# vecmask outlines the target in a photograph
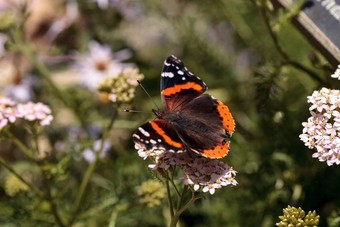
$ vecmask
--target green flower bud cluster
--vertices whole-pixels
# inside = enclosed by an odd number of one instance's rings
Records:
[[[318,225],[320,216],[315,214],[317,213],[314,210],[313,212],[309,211],[307,215],[305,215],[305,211],[300,208],[301,207],[297,208],[289,206],[287,207],[289,208],[283,209],[283,216],[278,217],[282,220],[278,223],[276,223],[276,226],[281,227],[296,227],[294,226],[303,227],[317,227]]]
[[[140,202],[143,203],[147,204],[148,208],[149,207],[159,206],[161,204],[161,200],[164,196],[165,192],[165,190],[162,184],[157,181],[152,180],[148,180],[141,185],[138,190],[138,194],[140,195]]]
[[[29,189],[27,185],[23,183],[20,179],[13,174],[10,174],[5,180],[4,187],[5,191],[8,196],[14,196],[20,192],[23,191],[28,191]]]
[[[108,94],[108,99],[113,102],[119,104],[128,103],[132,101],[135,95],[135,90],[138,85],[137,79],[138,80],[142,80],[144,77],[144,75],[139,73],[138,69],[127,68],[117,75],[112,76],[108,76],[102,79],[99,84],[98,89],[99,91],[104,92]]]

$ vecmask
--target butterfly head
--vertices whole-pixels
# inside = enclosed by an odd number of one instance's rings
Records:
[[[158,110],[160,109],[155,110],[157,109],[152,109],[152,111],[156,116],[158,119],[162,119],[164,115],[164,110]]]

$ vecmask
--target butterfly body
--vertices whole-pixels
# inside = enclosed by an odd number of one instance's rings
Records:
[[[139,127],[133,137],[137,146],[142,147],[147,150],[154,149],[164,149],[173,152],[193,151],[209,158],[222,158],[229,152],[229,142],[228,140],[234,131],[235,123],[233,118],[229,111],[228,107],[221,102],[210,95],[206,94],[202,94],[207,88],[204,82],[187,70],[183,63],[174,56],[170,56],[165,61],[162,73],[161,86],[161,90],[162,100],[165,110],[153,110],[158,120],[151,121]]]

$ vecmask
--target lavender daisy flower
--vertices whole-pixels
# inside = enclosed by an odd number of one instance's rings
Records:
[[[110,3],[110,0],[91,0],[91,2],[96,2],[99,8],[103,10],[107,9]]]
[[[79,77],[80,83],[92,91],[96,90],[100,80],[105,77],[110,76],[117,77],[121,73],[124,68],[131,66],[131,64],[120,63],[127,59],[131,57],[130,51],[126,50],[118,51],[120,52],[113,53],[111,49],[108,45],[102,45],[95,41],[91,41],[89,44],[89,51],[85,54],[77,54],[76,58],[76,62],[74,67],[79,73]]]
[[[4,89],[3,94],[11,98],[16,101],[23,102],[27,102],[33,98],[33,87],[35,82],[34,78],[30,75],[25,75],[22,79],[20,78],[16,79],[15,83],[13,83],[9,85]]]
[[[303,133],[299,136],[308,148],[317,150],[311,157],[318,158],[322,162],[326,162],[330,166],[334,164],[340,165],[340,137],[338,131],[340,131],[340,115],[339,111],[340,105],[340,90],[334,90],[323,88],[319,91],[314,91],[312,95],[307,97],[308,101],[311,105],[309,109],[312,116],[306,120],[308,121],[302,123],[303,127]]]
[[[96,153],[100,149],[101,139],[100,140],[96,140],[93,145],[93,147],[92,149],[88,148],[84,150],[82,154],[84,158],[88,163],[92,163],[95,159]],[[110,141],[111,140],[106,139],[104,142],[101,152],[99,155],[100,159],[101,158],[107,157],[106,156],[112,145]]]

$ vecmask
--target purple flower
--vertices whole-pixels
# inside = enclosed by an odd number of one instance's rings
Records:
[[[92,149],[88,148],[84,150],[82,154],[84,158],[88,163],[92,163],[95,159],[95,153],[100,149],[101,139],[100,140],[96,140],[93,145],[93,147]],[[107,153],[111,147],[112,145],[110,141],[111,140],[106,139],[104,142],[101,153],[99,155],[100,158],[102,158],[106,157]]]
[[[334,164],[340,165],[340,137],[338,132],[340,131],[340,114],[338,110],[340,106],[340,91],[323,88],[319,91],[314,91],[312,95],[307,97],[309,103],[311,103],[310,111],[311,117],[307,119],[307,122],[303,122],[302,124],[304,128],[302,133],[299,137],[305,144],[308,148],[317,150],[311,157],[317,158],[322,162],[326,162],[330,166]]]

